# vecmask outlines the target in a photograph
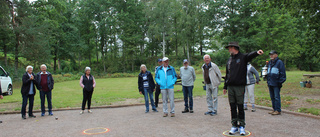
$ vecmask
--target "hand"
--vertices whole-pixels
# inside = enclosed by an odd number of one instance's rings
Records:
[[[30,78],[32,81],[34,78],[32,74]]]
[[[142,94],[141,90],[139,93]]]
[[[224,95],[228,92],[227,91],[226,89],[223,89],[223,93]]]
[[[3,99],[3,95],[0,95],[0,99]]]
[[[258,49],[257,54],[262,55],[264,53],[263,50],[259,50]]]

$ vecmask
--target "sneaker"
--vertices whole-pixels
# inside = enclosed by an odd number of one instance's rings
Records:
[[[246,134],[245,129],[245,128],[241,126],[239,129],[240,129],[240,135],[245,135]]]
[[[189,112],[189,109],[185,109],[185,110],[181,112],[183,113],[185,113]]]
[[[233,135],[238,132],[238,128],[236,127],[232,127],[230,131],[229,132],[230,135]]]
[[[175,117],[175,114],[173,113],[171,113],[171,117]]]
[[[275,112],[276,111],[272,111],[268,112],[268,114],[271,114]]]
[[[213,116],[217,115],[217,112],[211,112],[210,115]]]
[[[244,110],[248,110],[248,108],[246,107],[244,107]]]
[[[90,110],[88,110],[88,113],[92,113],[92,111]]]
[[[157,109],[153,109],[152,108],[153,112],[158,112],[158,110]]]
[[[29,118],[36,118],[36,116],[34,115],[29,115]]]
[[[45,113],[41,113],[42,118],[44,115],[45,117]]]
[[[211,111],[207,111],[209,112],[205,112],[204,115],[208,115],[212,113]]]
[[[53,116],[53,113],[51,112],[48,113],[50,114],[48,115]]]
[[[83,110],[79,113],[82,114],[84,113],[84,110]]]
[[[165,113],[164,112],[163,117],[167,117],[168,115],[169,114]]]
[[[26,119],[26,116],[24,115],[22,115],[22,119]]]
[[[146,110],[145,113],[148,113],[149,111],[150,110]]]
[[[194,113],[193,109],[190,109],[190,113]]]
[[[281,112],[275,111],[270,115],[281,115]]]
[[[255,112],[257,110],[254,108],[250,111]]]

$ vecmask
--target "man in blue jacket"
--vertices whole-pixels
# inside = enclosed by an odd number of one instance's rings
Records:
[[[175,113],[174,108],[175,108],[174,103],[174,85],[177,79],[177,76],[174,67],[170,66],[169,64],[169,60],[167,57],[163,57],[162,62],[163,60],[163,66],[157,69],[157,73],[156,74],[155,79],[158,85],[160,85],[161,92],[162,96],[163,104],[163,110],[164,114],[163,117],[167,117],[168,115],[168,108],[167,106],[168,98],[170,99],[171,117],[175,117]]]
[[[281,113],[281,105],[280,90],[282,86],[282,85],[286,80],[286,75],[284,63],[278,58],[278,53],[274,50],[272,50],[269,54],[271,60],[269,61],[267,73],[267,82],[269,90],[270,95],[272,102],[273,111],[269,112],[269,114],[276,115],[280,115]]]

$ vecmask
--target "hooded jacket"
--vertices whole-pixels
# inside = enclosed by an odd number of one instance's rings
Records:
[[[284,64],[278,57],[274,60],[270,60],[268,65],[267,76],[267,82],[269,86],[277,86],[282,87],[282,85],[286,80],[286,74]]]
[[[246,83],[247,71],[247,65],[251,60],[259,55],[256,51],[247,54],[243,54],[239,52],[239,53],[235,55],[231,55],[226,65],[226,75],[225,80],[224,89],[227,89],[227,86],[245,86],[247,82]]]
[[[174,67],[173,67],[169,65],[167,68],[166,73],[164,70],[164,66],[161,66],[161,67],[157,69],[157,73],[156,74],[155,79],[158,85],[160,85],[160,89],[173,89],[174,87],[174,85],[177,79],[176,71],[175,71]]]
[[[213,87],[218,87],[221,83],[221,73],[218,66],[215,63],[211,62],[210,61],[211,65],[209,68],[209,76],[211,83]],[[203,77],[205,77],[204,74],[204,70],[205,64],[203,64],[201,68],[202,68],[203,73]],[[204,81],[206,85],[206,81],[204,79]]]

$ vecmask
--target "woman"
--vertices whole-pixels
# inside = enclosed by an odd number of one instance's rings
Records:
[[[145,103],[146,109],[145,113],[148,113],[149,111],[149,104],[148,93],[151,101],[152,110],[155,112],[158,112],[155,106],[153,98],[153,91],[155,91],[155,85],[151,72],[146,70],[148,69],[146,67],[143,63],[140,68],[141,72],[138,77],[138,83],[139,93],[144,95],[145,99]]]
[[[80,85],[83,89],[83,95],[82,108],[82,112],[81,110],[80,114],[83,114],[85,109],[86,102],[88,102],[88,113],[92,113],[92,111],[90,109],[91,104],[91,100],[94,88],[95,88],[96,84],[94,77],[90,74],[91,70],[91,68],[90,67],[86,67],[85,69],[85,73],[82,77],[81,75],[80,81]]]
[[[250,64],[248,64],[247,67],[247,82],[245,87],[244,104],[244,110],[248,110],[247,106],[248,100],[248,94],[249,96],[250,101],[252,108],[252,110],[250,111],[254,112],[256,111],[255,107],[255,103],[254,92],[255,83],[259,84],[259,74],[257,70]],[[255,79],[254,77],[255,74]]]
[[[28,113],[30,118],[36,118],[32,111],[33,111],[34,97],[36,93],[35,86],[36,85],[35,76],[33,72],[33,67],[31,66],[27,66],[26,68],[26,72],[22,77],[22,83],[21,92],[23,100],[22,105],[21,113],[22,115],[22,119],[26,119],[26,108],[29,98],[29,109]]]

